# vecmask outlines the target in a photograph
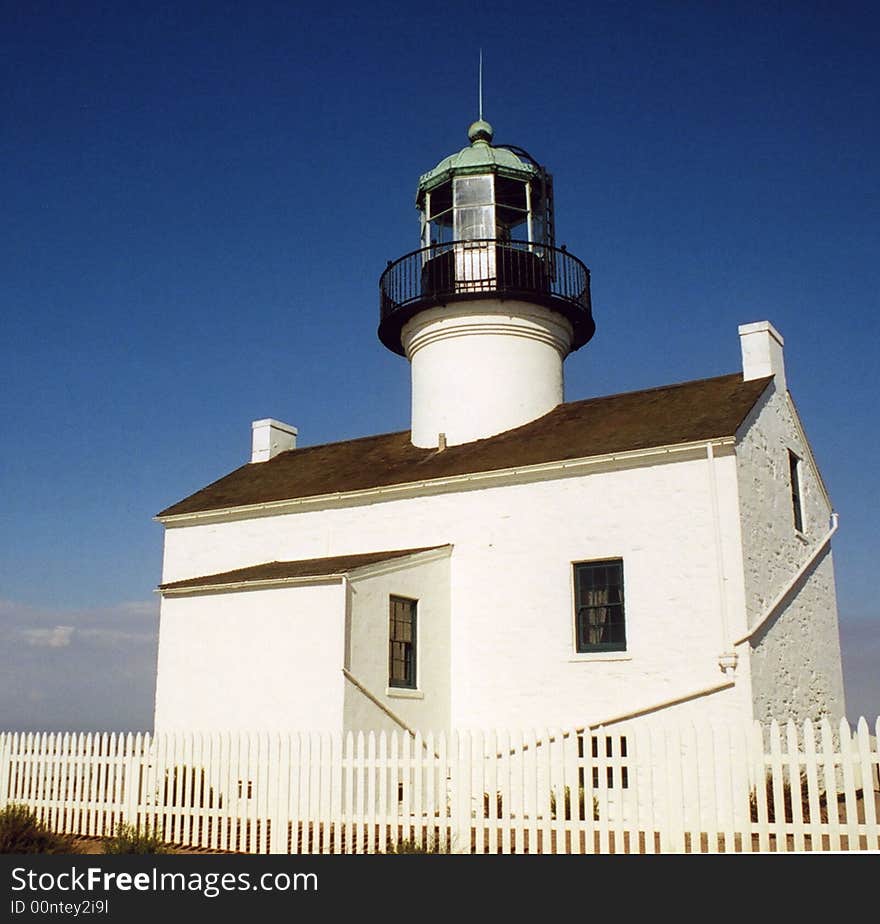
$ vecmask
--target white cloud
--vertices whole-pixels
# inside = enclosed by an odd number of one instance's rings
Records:
[[[142,730],[151,727],[155,681],[158,632],[158,599],[122,602],[118,604],[89,608],[57,608],[36,606],[0,599],[0,638],[7,642],[0,650],[0,730]]]
[[[60,648],[70,646],[74,631],[74,626],[59,626],[49,629],[40,628],[34,629],[21,629],[18,634],[30,645],[38,647]]]
[[[93,640],[97,642],[114,644],[124,643],[154,642],[156,638],[155,632],[140,632],[101,628],[85,628],[77,631],[77,638],[85,640]]]
[[[76,645],[122,646],[156,642],[158,630],[158,600],[129,601],[110,606],[87,609],[57,609],[37,607],[0,599],[0,634],[35,647],[60,648]]]
[[[0,628],[11,629],[53,628],[57,626],[72,626],[76,629],[105,629],[117,631],[146,631],[156,634],[158,627],[159,599],[140,601],[126,601],[111,605],[86,608],[40,607],[0,598]]]

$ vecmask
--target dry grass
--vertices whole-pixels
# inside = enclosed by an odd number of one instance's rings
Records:
[[[97,855],[104,854],[104,846],[106,838],[98,836],[72,836],[70,854],[83,855]],[[171,855],[196,855],[224,854],[228,851],[213,850],[205,848],[199,848],[176,845],[167,845],[166,852]]]

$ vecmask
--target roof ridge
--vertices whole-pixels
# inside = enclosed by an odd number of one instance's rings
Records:
[[[557,407],[565,407],[577,404],[584,404],[589,402],[610,400],[615,398],[642,395],[654,392],[670,390],[740,376],[739,371],[720,375],[688,380],[629,391],[625,391],[579,399],[564,403]]]
[[[688,380],[629,391],[600,395],[563,402],[548,411],[540,417],[502,432],[464,443],[452,445],[449,449],[454,449],[460,446],[467,446],[495,438],[530,425],[561,409],[594,402],[624,397],[641,395],[659,391],[669,390],[741,375],[741,373],[734,372],[720,375]],[[338,445],[382,439],[410,434],[412,430],[402,430],[376,434],[299,447],[279,453],[275,458],[291,454],[332,447]],[[437,453],[436,447],[424,449],[427,454]],[[413,446],[414,449],[424,448]]]
[[[350,438],[351,439],[334,440],[330,442],[301,446],[279,453],[273,458],[277,458],[294,453],[298,455],[311,450],[320,449],[343,444],[349,445],[353,443],[363,442],[371,440],[384,439],[395,436],[401,436],[410,434],[412,430],[401,430]]]
[[[157,514],[159,518],[356,491],[478,472],[486,472],[663,445],[669,445],[720,436],[734,436],[743,419],[766,390],[773,377],[744,381],[740,372],[726,374],[608,395],[594,396],[560,404],[537,419],[486,438],[450,446],[446,451],[412,446],[409,431],[395,431],[289,450],[262,464],[247,463]]]

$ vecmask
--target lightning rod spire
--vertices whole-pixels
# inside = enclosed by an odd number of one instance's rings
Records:
[[[480,48],[479,57],[479,76],[478,85],[479,107],[479,119],[483,120],[483,102],[482,83],[483,61],[482,48]]]

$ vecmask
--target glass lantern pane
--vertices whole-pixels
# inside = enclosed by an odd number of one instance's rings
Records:
[[[520,181],[504,177],[498,177],[496,180],[495,193],[495,201],[500,206],[507,206],[525,211],[527,207],[526,194],[526,184]]]
[[[526,240],[528,236],[528,226],[526,213],[510,208],[498,207],[497,212],[498,236],[506,240]]]
[[[468,208],[455,209],[455,237],[460,240],[473,240],[489,238],[495,238],[495,230],[494,211],[491,205]]]
[[[493,201],[493,175],[462,177],[454,179],[454,205],[456,209],[463,206],[491,205]]]
[[[448,222],[429,222],[430,237],[429,244],[443,244],[451,242],[454,239],[452,221]]]
[[[430,192],[429,219],[433,219],[442,213],[452,209],[452,187],[451,183],[446,183]]]

